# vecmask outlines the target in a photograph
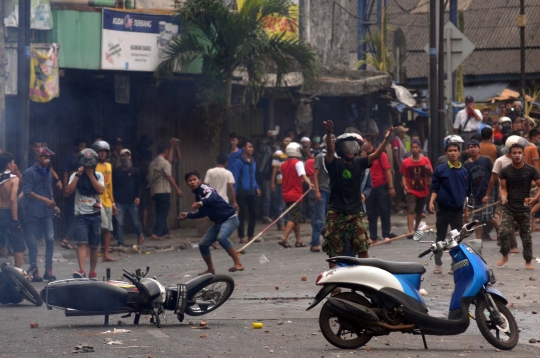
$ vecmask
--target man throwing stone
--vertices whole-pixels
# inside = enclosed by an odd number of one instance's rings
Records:
[[[499,175],[501,183],[501,204],[505,206],[505,210],[502,213],[502,220],[500,232],[500,251],[503,256],[497,265],[502,267],[508,260],[508,254],[510,251],[510,237],[514,229],[514,220],[518,225],[523,247],[523,256],[526,262],[525,267],[528,270],[534,270],[531,262],[533,257],[532,252],[532,241],[530,221],[530,217],[531,211],[530,206],[537,202],[540,197],[540,190],[533,199],[529,197],[531,186],[531,181],[535,182],[537,186],[540,186],[540,172],[532,166],[524,163],[523,159],[524,147],[517,143],[510,146],[510,152],[512,164],[507,166],[502,169]]]
[[[335,145],[331,138],[334,125],[332,119],[324,122],[327,133],[326,138],[327,152],[325,158],[325,163],[330,179],[330,193],[326,225],[325,239],[322,249],[331,257],[338,256],[343,254],[344,241],[347,233],[352,248],[359,258],[368,258],[368,249],[371,243],[365,233],[366,229],[362,217],[363,207],[360,199],[361,191],[362,175],[365,169],[370,167],[373,162],[380,158],[394,128],[390,127],[385,136],[384,140],[375,152],[366,157],[357,157],[360,151],[360,147],[356,137],[350,134],[344,134],[337,138]],[[340,157],[335,159],[334,153]],[[331,262],[330,267],[335,266]]]

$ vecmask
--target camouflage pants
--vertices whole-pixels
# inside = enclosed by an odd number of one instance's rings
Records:
[[[499,238],[500,244],[500,251],[503,256],[507,256],[511,248],[510,245],[511,236],[514,232],[514,222],[516,220],[522,242],[523,248],[523,256],[526,262],[530,262],[533,258],[531,229],[530,222],[530,212],[515,212],[508,209],[510,208],[505,208],[502,213],[502,222],[500,228],[500,234]]]
[[[343,255],[344,245],[347,236],[352,249],[355,254],[369,251],[370,242],[366,234],[366,227],[363,218],[365,213],[356,213],[352,214],[340,213],[334,210],[329,210],[326,219],[326,226],[324,236],[324,242],[321,248],[331,257]]]

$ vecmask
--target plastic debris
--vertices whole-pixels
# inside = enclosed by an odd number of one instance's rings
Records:
[[[261,322],[253,322],[252,324],[252,328],[255,329],[262,329],[263,327],[263,323]]]
[[[265,255],[261,255],[259,258],[260,265],[261,264],[269,263],[270,261]]]
[[[199,245],[197,244],[192,244],[192,246],[191,244],[192,248],[199,248]]]
[[[118,329],[114,328],[113,331],[107,330],[109,331],[101,332],[101,334],[114,334],[125,333],[129,333],[133,332],[131,330],[123,329]]]
[[[123,343],[124,342],[117,340],[118,341],[114,341],[110,338],[105,338],[104,343],[104,344],[111,345],[122,345]]]
[[[420,289],[420,291],[419,291],[422,296],[424,296],[428,294],[428,292],[424,289]]]

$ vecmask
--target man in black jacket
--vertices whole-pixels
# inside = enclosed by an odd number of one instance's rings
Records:
[[[122,149],[120,152],[120,167],[113,168],[113,186],[115,202],[118,212],[116,217],[118,224],[118,246],[125,246],[124,241],[124,227],[126,215],[130,217],[138,238],[138,244],[141,245],[145,242],[138,214],[138,209],[143,189],[141,176],[139,170],[132,165],[131,153],[129,149]]]
[[[179,220],[204,218],[206,215],[214,224],[208,230],[199,244],[199,249],[208,269],[198,275],[209,273],[216,274],[211,257],[210,246],[217,240],[222,247],[230,255],[234,262],[234,266],[229,268],[229,272],[241,271],[245,270],[229,238],[238,227],[239,221],[234,208],[218,195],[216,191],[208,185],[202,184],[199,173],[195,170],[185,173],[185,180],[188,186],[192,189],[196,199],[192,206],[193,212],[183,212],[179,214]]]

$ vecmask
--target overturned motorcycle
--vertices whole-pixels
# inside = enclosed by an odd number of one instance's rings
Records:
[[[518,344],[519,330],[515,318],[506,306],[508,302],[504,296],[492,286],[495,282],[495,277],[481,256],[472,247],[460,242],[472,234],[479,225],[477,221],[463,226],[460,231],[452,230],[443,241],[430,244],[430,248],[420,254],[419,258],[431,253],[449,252],[454,262],[452,267],[455,287],[452,295],[447,318],[429,316],[424,300],[419,292],[422,274],[427,270],[420,263],[401,263],[372,259],[359,259],[351,257],[334,257],[327,260],[338,266],[319,275],[315,284],[323,286],[308,310],[313,308],[338,287],[348,288],[353,291],[340,293],[328,299],[321,309],[319,320],[321,330],[325,338],[334,346],[344,349],[353,349],[363,346],[373,337],[398,332],[421,335],[426,349],[425,335],[457,335],[467,331],[471,318],[475,320],[481,333],[487,341],[495,347],[502,350],[511,350]],[[471,304],[476,306],[474,318],[469,312]],[[423,231],[414,234],[417,241],[422,237]]]
[[[199,316],[212,312],[226,302],[233,292],[234,288],[234,281],[230,276],[206,274],[174,287],[166,287],[154,278],[145,278],[149,271],[149,266],[143,275],[139,269],[134,274],[125,270],[123,275],[129,282],[109,280],[110,274],[108,269],[106,281],[94,281],[87,279],[72,279],[50,282],[41,292],[41,296],[48,309],[56,308],[65,310],[65,315],[69,317],[78,316],[105,316],[105,324],[108,324],[110,315],[124,314],[123,318],[131,317],[134,313],[134,324],[138,324],[141,315],[151,315],[150,323],[155,323],[157,327],[161,327],[160,315],[163,319],[165,310],[173,310],[180,322],[184,321],[184,315]]]

